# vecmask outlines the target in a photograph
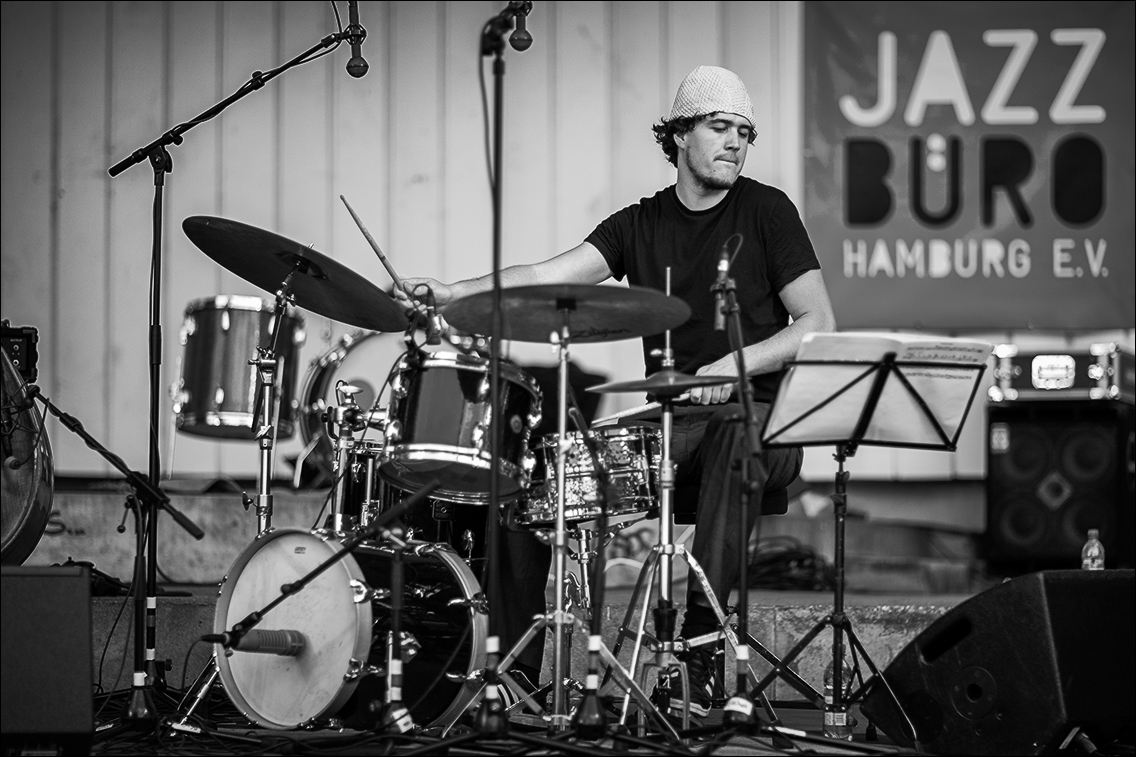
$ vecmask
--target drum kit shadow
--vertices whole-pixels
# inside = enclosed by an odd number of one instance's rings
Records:
[[[669,605],[670,559],[676,554],[671,520],[675,468],[669,457],[673,399],[692,388],[730,382],[675,372],[669,332],[691,316],[686,303],[656,290],[563,284],[501,290],[502,328],[493,334],[492,291],[451,302],[444,316],[457,331],[485,337],[449,337],[458,350],[429,352],[415,340],[420,323],[389,295],[346,267],[305,245],[236,221],[195,215],[182,223],[188,238],[219,265],[275,296],[272,304],[257,298],[218,297],[191,302],[181,336],[185,354],[175,400],[178,429],[203,437],[256,440],[261,451],[257,498],[258,536],[236,559],[222,584],[213,628],[214,658],[183,700],[173,730],[191,730],[190,719],[216,681],[248,720],[269,729],[338,727],[405,732],[411,726],[448,732],[498,680],[553,731],[571,725],[569,645],[574,627],[589,630],[571,611],[572,600],[589,619],[593,666],[601,657],[610,677],[626,693],[624,719],[632,699],[670,738],[678,739],[677,728],[657,711],[635,671],[641,637],[629,672],[599,640],[597,601],[588,568],[617,530],[646,517],[660,516],[660,542],[650,569],[661,571],[659,590]],[[419,540],[407,510],[428,499],[435,521],[462,509],[481,508],[553,545],[554,604],[504,656],[489,644],[487,600],[472,565],[474,537],[467,530],[457,543]],[[570,394],[568,371],[571,344],[634,338],[667,332],[663,370],[640,380],[591,386],[589,392],[646,392],[659,396],[663,428],[617,427],[589,429]],[[305,440],[304,452],[331,481],[330,504],[322,529],[272,528],[272,454],[275,438],[291,434],[298,426]],[[531,439],[541,420],[541,391],[534,379],[517,366],[502,360],[497,394],[490,392],[490,364],[470,343],[484,345],[486,337],[554,344],[558,352],[557,433]],[[367,330],[350,334],[313,364],[300,400],[293,396],[298,347],[303,341],[303,319],[296,308]],[[521,649],[548,631],[553,635],[551,709],[547,712],[507,672]],[[578,539],[579,578],[568,575],[569,537]],[[394,357],[383,335],[403,332],[404,351]],[[342,369],[367,347],[374,348],[360,366]],[[362,369],[365,381],[342,378]],[[499,433],[494,457],[489,439]]]

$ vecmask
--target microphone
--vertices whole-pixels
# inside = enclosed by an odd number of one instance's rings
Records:
[[[526,21],[528,13],[531,12],[532,4],[530,0],[524,0],[520,2],[515,1],[510,3],[510,6],[515,9],[516,26],[514,32],[510,35],[509,41],[514,50],[521,52],[525,51],[531,47],[533,40],[532,36],[527,30]]]
[[[713,290],[715,294],[714,331],[725,331],[725,312],[726,302],[725,293],[730,265],[729,241],[734,237],[730,237],[722,246],[717,267],[717,278]]]
[[[441,319],[436,310],[434,295],[431,288],[427,287],[426,297],[427,319],[427,338],[426,343],[429,345],[437,345],[441,343],[441,338],[442,328]]]
[[[299,655],[306,647],[306,637],[298,630],[270,630],[252,629],[242,634],[231,632],[203,635],[200,640],[210,643],[218,643],[227,649],[291,657]]]
[[[358,0],[349,0],[349,25],[345,31],[345,35],[351,46],[351,56],[345,68],[351,77],[360,78],[367,73],[369,66],[361,54],[361,46],[367,35],[365,28],[359,23]]]

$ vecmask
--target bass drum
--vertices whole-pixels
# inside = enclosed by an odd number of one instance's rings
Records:
[[[248,719],[265,728],[280,729],[339,724],[360,730],[374,727],[386,690],[385,672],[390,625],[389,593],[392,550],[381,542],[365,542],[265,615],[258,629],[298,631],[304,638],[304,647],[295,657],[235,651],[229,656],[219,644],[216,649],[217,668],[229,698]],[[484,667],[488,617],[478,609],[481,588],[461,559],[447,546],[413,541],[405,549],[402,628],[404,635],[403,700],[417,725],[424,727],[454,721],[470,704],[476,691],[464,683],[467,676]],[[221,634],[277,597],[282,583],[298,580],[340,550],[344,534],[281,528],[259,536],[237,559],[222,584],[213,629]],[[454,673],[461,681],[451,680],[446,673]],[[407,647],[417,652],[408,660]]]
[[[29,405],[23,379],[11,362],[7,352],[2,353],[2,388],[0,392],[0,440],[3,461],[0,467],[2,522],[2,545],[0,549],[0,561],[5,565],[20,565],[33,553],[45,530],[53,503],[54,473],[52,453],[44,421],[34,400]]]
[[[341,380],[362,390],[355,398],[360,406],[369,410],[374,409],[366,436],[381,444],[383,423],[386,417],[386,408],[374,408],[391,371],[405,350],[402,334],[355,331],[344,335],[332,349],[312,362],[303,386],[300,425],[301,437],[308,452],[306,460],[334,481],[334,444],[328,437],[321,417],[327,408],[339,404],[335,390]]]

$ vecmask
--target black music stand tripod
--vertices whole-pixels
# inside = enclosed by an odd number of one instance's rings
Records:
[[[972,342],[940,340],[937,351],[930,347],[904,349],[904,359],[890,350],[877,359],[799,359],[806,351],[805,344],[783,381],[766,424],[763,441],[765,447],[834,445],[837,464],[834,495],[834,557],[836,577],[832,612],[817,622],[750,692],[751,699],[788,670],[789,666],[825,628],[832,628],[832,695],[825,705],[825,723],[846,727],[849,705],[862,700],[873,681],[884,687],[907,723],[918,749],[918,735],[891,687],[858,638],[845,611],[845,528],[848,474],[843,465],[861,444],[954,451],[986,365],[986,354]],[[859,677],[860,687],[846,696],[852,682],[843,681],[845,636],[851,652],[853,679]],[[853,339],[837,346],[837,353],[845,356],[865,345]],[[858,655],[873,674],[866,684],[859,667]],[[830,340],[839,340],[841,335],[823,335]],[[901,431],[897,417],[903,418]]]

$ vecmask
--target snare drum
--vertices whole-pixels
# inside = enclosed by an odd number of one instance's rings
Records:
[[[661,432],[657,429],[642,427],[613,427],[594,430],[600,458],[619,497],[618,502],[608,502],[608,517],[611,522],[650,512],[658,507],[659,462],[661,455]],[[536,460],[532,473],[527,498],[516,509],[514,517],[518,524],[544,527],[556,522],[558,493],[556,472],[558,434],[547,434],[534,449]],[[600,486],[593,461],[579,432],[570,432],[565,435],[571,446],[566,454],[565,477],[565,515],[568,522],[576,523],[599,519],[601,512],[597,497]]]
[[[312,447],[308,459],[329,477],[333,476],[335,450],[333,441],[329,439],[322,418],[326,408],[340,404],[335,393],[336,386],[342,381],[363,390],[354,398],[360,407],[371,413],[367,436],[377,440],[382,438],[386,410],[375,406],[389,375],[405,348],[402,335],[371,332],[353,331],[342,336],[335,346],[312,363],[304,382],[302,393],[302,410],[299,422],[301,437],[306,447]]]
[[[253,427],[258,385],[258,370],[247,362],[257,357],[257,347],[268,348],[272,345],[273,303],[255,297],[224,295],[192,301],[187,307],[180,338],[184,351],[179,382],[174,388],[177,429],[188,434],[229,439],[254,439],[256,431]],[[276,345],[276,401],[278,410],[277,438],[292,437],[297,406],[294,396],[299,348],[304,342],[303,318],[298,314],[286,314],[281,318],[280,335]]]
[[[496,475],[500,499],[514,498],[523,490],[527,475],[524,463],[531,431],[540,423],[541,393],[534,379],[511,363],[501,362],[498,406],[501,431],[499,465],[495,475],[491,470],[489,426],[494,410],[490,403],[489,361],[467,355],[441,352],[432,354],[410,353],[400,360],[392,385],[386,432],[387,448],[381,474],[398,487],[413,493],[435,479],[441,485],[433,493],[433,498],[454,503],[488,505],[491,476]]]
[[[262,630],[294,630],[303,635],[303,650],[293,656],[215,649],[218,670],[228,697],[249,720],[265,728],[286,729],[326,724],[365,729],[374,726],[384,700],[386,685],[385,673],[390,625],[389,601],[391,549],[380,542],[365,542],[265,615],[257,627]],[[455,720],[472,700],[476,690],[465,685],[466,676],[484,667],[488,617],[478,609],[480,587],[465,564],[447,546],[412,541],[403,554],[403,658],[402,697],[416,724],[426,727]],[[282,583],[296,581],[341,549],[340,534],[277,528],[258,537],[235,561],[222,585],[213,628],[220,634],[277,597]],[[451,680],[446,673],[462,677],[460,681]]]

